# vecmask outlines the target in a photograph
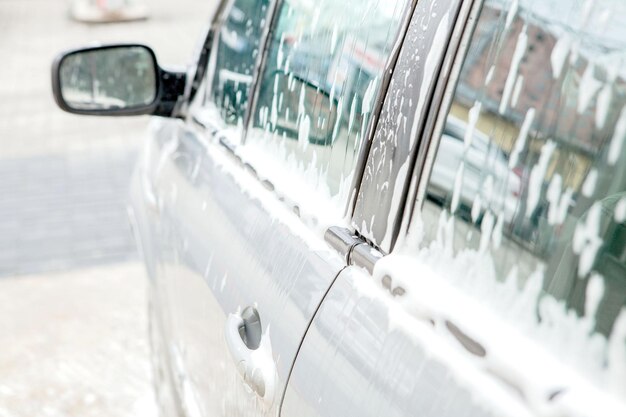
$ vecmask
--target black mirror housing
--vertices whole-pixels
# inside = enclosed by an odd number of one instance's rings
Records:
[[[70,113],[85,115],[116,116],[153,115],[168,117],[177,117],[185,94],[186,73],[167,71],[160,67],[151,48],[138,44],[114,44],[71,50],[58,55],[52,63],[52,90],[55,101],[61,109]]]

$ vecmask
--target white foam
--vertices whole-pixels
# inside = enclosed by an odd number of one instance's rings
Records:
[[[582,278],[586,276],[590,272],[596,257],[597,253],[603,242],[600,236],[600,231],[602,211],[602,204],[596,201],[589,210],[585,219],[581,219],[578,223],[575,230],[572,245],[573,252],[579,255],[578,270],[578,276]]]
[[[580,115],[584,113],[599,90],[602,86],[602,83],[596,79],[594,75],[595,69],[595,65],[591,62],[589,62],[584,72],[580,82],[578,100],[577,111]]]
[[[615,207],[614,212],[614,219],[616,223],[622,223],[626,222],[626,197],[622,197],[618,202]]]
[[[353,98],[350,110],[349,120],[348,127],[348,133],[349,135],[352,131],[353,124],[354,122],[357,104],[358,102],[356,94]]]
[[[519,160],[519,156],[524,149],[526,145],[527,138],[534,119],[535,113],[535,108],[531,107],[527,111],[519,133],[513,149],[510,156],[509,163],[509,168],[515,168]]]
[[[586,197],[592,197],[595,191],[598,177],[598,173],[597,169],[593,168],[589,172],[582,186],[581,193]]]
[[[580,317],[549,295],[543,294],[543,268],[539,267],[527,277],[521,275],[517,268],[513,268],[503,282],[496,278],[491,254],[466,249],[451,257],[438,239],[429,246],[412,253],[401,250],[378,261],[374,271],[374,282],[381,282],[383,276],[390,276],[393,283],[405,289],[405,296],[391,300],[400,311],[390,312],[391,328],[403,328],[407,323],[402,317],[402,311],[419,320],[434,322],[435,327],[429,326],[432,333],[426,340],[435,340],[446,335],[444,322],[451,322],[483,347],[487,353],[482,359],[467,353],[451,336],[438,350],[455,345],[471,365],[460,372],[454,354],[446,350],[444,354],[431,353],[441,359],[457,383],[465,384],[475,401],[486,402],[488,407],[506,405],[507,412],[499,415],[510,415],[512,404],[506,400],[506,394],[483,396],[485,392],[494,393],[495,387],[486,388],[485,382],[466,381],[467,376],[479,370],[505,388],[503,379],[519,389],[527,414],[534,416],[584,416],[621,417],[626,409],[622,389],[625,380],[626,344],[626,310],[618,319],[608,343],[603,336],[593,332],[593,317],[603,293],[602,279],[598,274],[590,279],[585,317]],[[418,332],[410,331],[419,338],[420,346],[424,342]],[[444,216],[440,222],[447,225],[448,219]],[[556,391],[562,393],[553,399]]]
[[[595,317],[601,300],[604,294],[605,289],[604,280],[602,276],[598,274],[593,274],[589,280],[586,290],[585,311],[585,316],[589,318],[593,318]]]
[[[533,168],[529,179],[528,188],[527,205],[526,216],[530,217],[533,213],[539,201],[542,187],[546,174],[549,163],[556,147],[556,145],[553,141],[549,140],[542,146],[542,148],[539,160]]]
[[[363,115],[370,113],[372,109],[374,96],[377,88],[377,78],[370,80],[370,81],[366,90],[363,97],[362,106],[361,110]]]
[[[511,24],[516,16],[519,8],[519,0],[512,0],[511,4],[507,13],[505,24],[505,30],[509,29]]]
[[[605,125],[611,102],[612,98],[612,93],[613,89],[611,84],[607,83],[600,91],[597,99],[595,119],[595,125],[597,129],[602,129]]]
[[[528,40],[527,32],[527,28],[525,25],[518,37],[515,49],[513,55],[508,75],[506,80],[502,97],[499,108],[499,113],[503,114],[506,112],[514,85],[517,78],[520,64],[525,52],[526,52]]]
[[[523,88],[524,82],[524,76],[520,74],[520,76],[519,74],[515,83],[511,104],[512,107],[516,107],[518,103],[521,92]]]
[[[489,69],[486,76],[484,85],[487,86],[491,83],[495,70],[495,65],[492,65]]]
[[[622,155],[623,144],[626,137],[626,106],[622,108],[622,109],[618,118],[608,151],[607,157],[607,161],[610,165],[614,165],[619,159]]]
[[[305,151],[309,142],[311,122],[309,115],[305,115],[300,124],[298,134],[298,142],[300,147]]]
[[[471,147],[475,131],[476,124],[479,118],[481,110],[482,103],[477,100],[469,111],[468,118],[468,122],[464,137],[464,141],[465,151]]]
[[[548,215],[548,223],[552,225],[557,224],[559,213],[559,203],[561,198],[562,188],[562,177],[557,172],[553,177],[548,188],[546,196],[549,204]]]
[[[572,38],[568,33],[564,33],[557,41],[552,51],[551,56],[552,73],[554,79],[558,79],[562,72],[564,65],[566,59],[569,53],[572,46]]]
[[[457,170],[454,185],[452,198],[451,205],[451,212],[456,213],[458,207],[461,191],[463,184],[464,163],[461,162]]]

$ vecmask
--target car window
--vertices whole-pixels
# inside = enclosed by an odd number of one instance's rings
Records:
[[[593,2],[492,0],[484,4],[463,65],[450,108],[444,113],[439,146],[427,185],[421,218],[425,255],[443,274],[480,298],[563,357],[572,356],[577,367],[602,371],[626,357],[626,170],[626,20],[626,3],[606,0]]]
[[[298,184],[299,190],[319,200],[341,195],[350,184],[358,154],[371,117],[374,101],[379,93],[382,75],[399,32],[407,0],[394,0],[382,2],[377,0],[342,1],[322,0],[315,2],[300,0],[287,0],[280,3],[275,25],[269,41],[266,64],[262,71],[257,103],[250,122],[250,131],[246,143],[258,164],[279,164],[282,170],[279,174]],[[348,198],[339,198],[344,203]]]
[[[217,110],[218,116],[226,126],[243,126],[245,113],[248,106],[253,74],[260,51],[260,43],[263,30],[267,22],[267,16],[269,0],[235,0],[227,12],[226,17],[219,31],[214,49],[213,71],[208,71],[208,83],[210,87],[206,90],[204,107]]]

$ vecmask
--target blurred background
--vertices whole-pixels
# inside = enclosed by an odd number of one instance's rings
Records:
[[[146,44],[154,48],[161,66],[189,64],[216,0],[135,0],[122,7],[123,0],[0,0],[0,201],[0,416],[156,416],[152,393],[146,315],[145,274],[130,231],[126,208],[129,180],[140,143],[144,140],[148,117],[104,118],[75,116],[61,112],[53,102],[50,84],[50,65],[57,52],[94,43],[133,42]],[[102,7],[116,8],[116,13],[102,13]],[[145,16],[143,20],[120,21]],[[110,23],[85,23],[89,20]]]

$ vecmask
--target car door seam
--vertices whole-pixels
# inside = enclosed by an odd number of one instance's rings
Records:
[[[330,283],[316,307],[310,320],[306,327],[299,344],[297,349],[292,363],[287,377],[285,382],[284,387],[278,407],[278,412],[277,416],[280,417],[282,416],[282,409],[289,384],[298,356],[303,345],[307,335],[324,301],[329,293],[333,287],[336,281],[340,275],[349,265],[345,265],[340,269]]]

